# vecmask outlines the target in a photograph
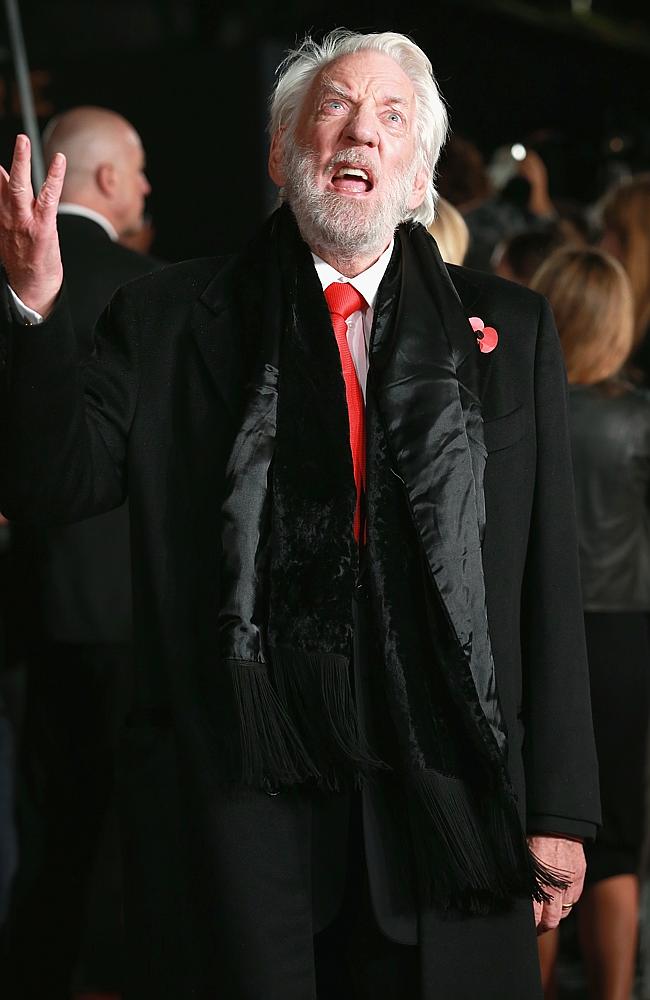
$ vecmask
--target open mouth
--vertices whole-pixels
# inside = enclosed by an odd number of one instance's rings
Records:
[[[360,167],[349,165],[342,165],[338,169],[332,176],[330,183],[336,191],[349,194],[363,194],[373,189],[374,184],[373,180],[368,171]]]

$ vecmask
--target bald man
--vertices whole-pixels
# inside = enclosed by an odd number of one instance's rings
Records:
[[[68,214],[71,208],[82,207],[101,216],[110,223],[118,237],[131,235],[141,229],[145,199],[151,189],[145,173],[145,156],[140,137],[131,124],[118,114],[103,108],[79,107],[62,114],[51,121],[45,131],[43,138],[45,155],[48,160],[58,151],[66,155],[68,167],[59,214]]]
[[[12,580],[11,649],[28,664],[28,691],[24,749],[21,772],[30,809],[32,839],[22,845],[20,869],[5,944],[11,984],[0,983],[3,997],[70,998],[72,977],[85,941],[84,969],[93,987],[111,991],[119,987],[120,911],[118,853],[111,808],[115,744],[130,695],[131,594],[128,510],[123,507],[77,524],[48,529],[16,528]],[[133,126],[120,115],[102,108],[78,107],[62,114],[49,123],[43,137],[46,160],[63,151],[69,165],[57,222],[74,328],[80,357],[91,354],[93,325],[119,285],[154,270],[160,264],[119,244],[120,239],[138,232],[148,191],[143,145]],[[40,856],[30,846],[37,836]]]
[[[57,151],[65,154],[69,165],[59,209],[58,227],[66,273],[66,282],[71,292],[73,315],[82,352],[91,350],[91,334],[95,320],[118,286],[153,269],[157,262],[126,250],[119,241],[134,236],[142,228],[145,200],[151,188],[145,173],[145,154],[139,135],[128,121],[113,111],[95,107],[77,107],[57,116],[46,127],[43,137],[45,158],[48,162]]]

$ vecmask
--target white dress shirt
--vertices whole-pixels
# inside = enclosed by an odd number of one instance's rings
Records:
[[[394,243],[392,239],[390,244],[376,262],[364,272],[352,278],[344,277],[330,265],[316,255],[312,254],[317,273],[324,291],[333,282],[350,283],[364,298],[368,305],[368,309],[354,311],[347,320],[347,340],[365,402],[368,367],[368,351],[374,315],[374,310],[378,289],[389,263]]]

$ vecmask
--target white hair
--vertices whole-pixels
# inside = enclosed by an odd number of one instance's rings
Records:
[[[328,33],[319,44],[308,36],[294,49],[289,52],[276,71],[277,81],[270,100],[269,132],[272,137],[281,127],[286,127],[291,135],[295,130],[302,105],[316,75],[326,66],[340,57],[363,51],[376,51],[392,57],[410,79],[416,96],[416,154],[419,169],[423,169],[429,178],[424,201],[404,217],[428,226],[434,221],[437,195],[434,182],[436,164],[447,135],[448,119],[446,108],[434,76],[430,60],[412,40],[403,34],[392,32],[362,34],[339,28]]]

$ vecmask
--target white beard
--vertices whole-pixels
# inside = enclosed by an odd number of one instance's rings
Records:
[[[338,260],[345,261],[381,253],[389,242],[397,225],[405,219],[409,212],[408,202],[412,192],[417,168],[415,158],[406,170],[389,183],[382,198],[377,198],[372,204],[331,191],[321,191],[316,184],[316,168],[312,152],[289,142],[284,165],[285,175],[288,179],[283,188],[283,199],[288,201],[294,213],[302,236],[312,249],[329,252]],[[371,166],[360,149],[353,148],[337,152],[328,165],[328,171],[333,169],[338,162],[369,169]]]

